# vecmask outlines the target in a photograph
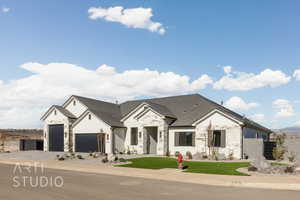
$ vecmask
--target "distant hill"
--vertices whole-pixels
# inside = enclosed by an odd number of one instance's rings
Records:
[[[289,136],[300,136],[300,127],[296,127],[296,126],[294,127],[290,127],[279,129],[274,130],[275,132],[280,133],[285,133]]]

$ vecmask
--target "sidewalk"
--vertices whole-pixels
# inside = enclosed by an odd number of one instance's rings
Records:
[[[150,179],[151,179],[180,182],[197,184],[201,184],[215,186],[227,186],[234,187],[255,188],[265,189],[288,190],[295,190],[300,191],[300,177],[288,176],[289,177],[262,176],[258,177],[250,176],[239,176],[217,175],[202,174],[190,173],[183,173],[178,170],[174,169],[166,169],[158,170],[140,169],[120,167],[114,167],[109,165],[105,165],[99,164],[99,166],[91,165],[92,166],[82,164],[61,162],[59,161],[38,161],[41,163],[46,167],[44,168],[67,170],[83,172],[104,174],[122,176],[136,177]],[[23,160],[9,159],[5,159],[1,158],[0,163],[5,164],[14,164],[19,163],[33,166],[35,161]]]

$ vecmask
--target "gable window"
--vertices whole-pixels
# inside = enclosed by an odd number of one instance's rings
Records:
[[[73,106],[76,106],[76,101],[74,100],[73,102]]]
[[[55,109],[54,111],[54,115],[57,115],[57,111]]]
[[[225,147],[226,145],[226,131],[224,130],[215,130],[213,131],[212,146],[215,147]]]
[[[134,127],[135,128],[131,128],[131,145],[138,145],[138,128]]]
[[[175,132],[175,146],[195,146],[195,132]]]
[[[91,118],[91,114],[90,115],[89,113],[88,118],[90,121],[92,117]]]

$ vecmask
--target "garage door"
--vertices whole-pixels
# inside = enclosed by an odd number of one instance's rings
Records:
[[[58,125],[49,125],[49,151],[63,151],[64,149],[64,125],[60,124]]]
[[[103,154],[105,150],[104,144],[105,146],[104,139],[104,133],[102,137],[102,134],[75,134],[75,151],[78,152],[103,152]]]

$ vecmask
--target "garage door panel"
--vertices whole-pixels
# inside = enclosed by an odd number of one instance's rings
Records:
[[[98,152],[98,147],[97,134],[76,134],[75,139],[75,151],[78,152]]]
[[[64,151],[64,125],[62,124],[59,124],[55,125],[49,125],[49,151]]]

